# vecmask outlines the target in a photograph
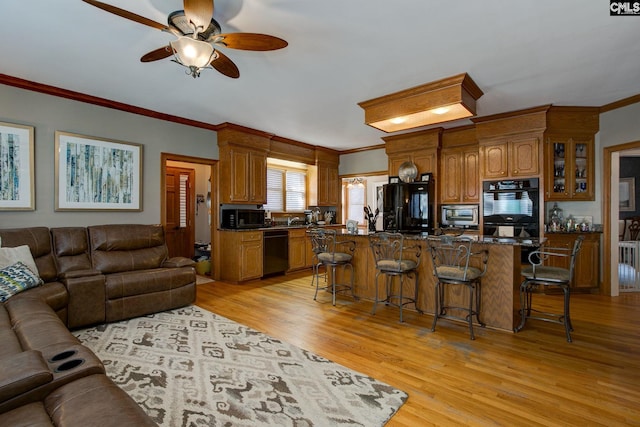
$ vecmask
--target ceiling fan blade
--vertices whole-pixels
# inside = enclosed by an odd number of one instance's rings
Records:
[[[213,0],[184,0],[184,12],[187,19],[194,23],[199,32],[204,31],[209,25],[213,16]]]
[[[141,57],[141,62],[150,62],[163,59],[173,55],[173,51],[170,45],[168,45],[152,51],[146,54]]]
[[[119,16],[139,23],[154,28],[165,31],[170,31],[167,26],[154,21],[136,14],[117,7],[94,0],[83,0],[84,2]]]
[[[281,49],[287,46],[288,44],[285,40],[272,36],[263,34],[251,33],[226,33],[217,36],[215,42],[229,48],[244,50],[259,51],[265,51]]]
[[[231,78],[238,78],[240,75],[239,71],[237,67],[228,57],[218,50],[216,50],[218,57],[210,63],[212,67],[221,73]]]

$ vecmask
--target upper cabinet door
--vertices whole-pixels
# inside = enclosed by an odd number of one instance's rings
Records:
[[[525,176],[537,176],[540,172],[539,156],[540,142],[540,138],[533,136],[511,140],[509,141],[510,161],[510,175],[514,177]]]
[[[462,186],[461,190],[463,203],[478,203],[480,200],[480,187],[479,154],[477,146],[473,149],[463,151],[462,168],[464,177],[462,182]]]
[[[508,145],[506,141],[501,143],[494,143],[489,145],[485,145],[481,147],[482,174],[484,178],[503,178],[507,176],[508,166]]]

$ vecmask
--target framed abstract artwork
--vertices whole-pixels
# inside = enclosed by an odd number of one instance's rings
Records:
[[[633,212],[636,210],[635,201],[635,177],[629,177],[627,178],[620,178],[619,183],[619,211],[628,211]]]
[[[34,127],[0,122],[0,210],[35,210],[34,158]]]
[[[55,210],[134,211],[142,211],[142,145],[138,144],[55,131]]]

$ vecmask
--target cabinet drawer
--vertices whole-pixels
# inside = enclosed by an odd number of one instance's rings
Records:
[[[249,231],[247,232],[242,232],[241,231],[242,235],[241,239],[243,242],[263,240],[263,233],[260,231]]]
[[[302,238],[306,237],[306,228],[301,228],[303,229],[292,229],[288,230],[289,232],[289,237],[292,238]]]

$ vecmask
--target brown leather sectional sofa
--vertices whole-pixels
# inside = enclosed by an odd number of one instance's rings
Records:
[[[0,229],[1,247],[29,246],[44,284],[13,296],[0,306],[0,426],[146,426],[155,424],[130,397],[109,379],[100,360],[70,333],[71,329],[129,318],[188,305],[195,301],[196,291],[194,262],[185,258],[169,258],[161,225],[103,225],[86,227]]]

